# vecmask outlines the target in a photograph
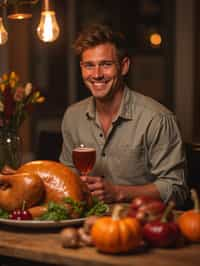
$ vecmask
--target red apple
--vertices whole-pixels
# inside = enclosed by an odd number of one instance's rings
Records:
[[[170,202],[167,207],[162,216],[160,220],[156,220],[146,223],[143,228],[143,234],[144,240],[146,240],[150,245],[154,247],[158,247],[162,248],[163,247],[168,247],[176,244],[176,242],[180,235],[180,231],[177,224],[176,223],[172,221],[168,221],[167,217],[171,211],[174,206],[175,205],[171,202]]]

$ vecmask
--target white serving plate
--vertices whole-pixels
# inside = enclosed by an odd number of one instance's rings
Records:
[[[29,220],[18,220],[6,219],[0,218],[0,223],[3,224],[11,226],[19,227],[32,228],[52,228],[69,226],[78,225],[83,223],[86,218],[71,219],[56,221],[47,221]]]

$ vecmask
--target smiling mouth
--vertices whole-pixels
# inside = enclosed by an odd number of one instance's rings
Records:
[[[103,82],[93,82],[92,84],[95,86],[103,86],[107,83]]]
[[[90,81],[93,85],[98,86],[106,85],[110,80],[104,80],[106,79],[102,80],[90,80]]]
[[[100,83],[94,82],[93,81],[92,86],[95,90],[104,90],[106,86],[106,83],[105,82],[101,83],[103,82]]]

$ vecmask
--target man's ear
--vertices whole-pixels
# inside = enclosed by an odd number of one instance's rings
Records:
[[[130,65],[130,58],[129,57],[125,57],[125,59],[124,57],[121,63],[121,74],[124,76],[128,73]]]

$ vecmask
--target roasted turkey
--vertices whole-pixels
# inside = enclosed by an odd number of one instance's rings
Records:
[[[15,173],[17,174],[7,175],[0,175],[0,208],[5,209],[3,210],[11,211],[20,208],[22,208],[23,203],[25,200],[26,208],[28,208],[37,204],[41,199],[44,195],[45,191],[43,182],[41,178],[36,174],[32,173],[21,173],[19,174]]]
[[[0,207],[8,211],[11,211],[17,208],[21,208],[24,200],[26,203],[26,207],[31,209],[33,216],[38,216],[38,212],[40,214],[44,211],[44,207],[39,206],[50,201],[53,201],[58,203],[63,202],[63,197],[70,197],[77,201],[85,201],[89,204],[91,204],[91,195],[86,185],[80,180],[79,176],[74,173],[66,166],[60,163],[52,161],[41,161],[34,161],[27,163],[23,165],[13,173],[9,174],[8,170],[6,174],[0,174]]]

